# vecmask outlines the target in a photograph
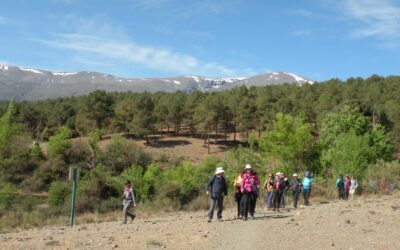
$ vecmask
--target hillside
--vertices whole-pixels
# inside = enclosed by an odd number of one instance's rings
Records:
[[[390,196],[358,198],[354,201],[319,201],[312,198],[310,207],[301,207],[296,210],[289,210],[278,213],[267,211],[258,206],[255,220],[251,221],[235,220],[233,210],[224,211],[224,222],[206,223],[206,211],[198,212],[185,212],[155,217],[145,217],[137,212],[138,219],[124,226],[117,220],[97,223],[81,224],[71,228],[67,226],[50,227],[0,234],[0,249],[12,249],[213,249],[352,249],[377,249],[394,250],[400,248],[398,239],[400,224],[400,194]],[[69,219],[65,218],[65,224]]]
[[[257,86],[274,85],[286,83],[294,83],[298,84],[309,83],[314,83],[310,80],[291,73],[279,72],[268,73],[247,78],[236,77],[226,78],[194,76],[183,76],[160,78],[123,78],[107,74],[94,72],[56,72],[5,65],[0,65],[0,100],[9,100],[13,98],[17,100],[36,100],[85,95],[94,91],[99,90],[122,92],[132,91],[133,92],[159,92],[157,91],[169,92],[182,91],[187,92],[200,91],[205,92],[223,90],[242,85],[249,86]]]

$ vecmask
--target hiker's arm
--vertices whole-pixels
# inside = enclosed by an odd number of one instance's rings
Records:
[[[131,195],[132,193],[133,205],[136,206],[136,202],[135,193],[132,189],[132,192]]]
[[[214,178],[212,176],[212,179],[211,177],[205,187],[205,191],[207,195],[209,191],[209,188],[212,184]]]
[[[260,185],[260,180],[257,174],[255,177],[255,184],[257,187],[258,189]]]
[[[224,191],[226,197],[228,194],[228,190],[226,180],[223,182],[225,182],[224,185]]]

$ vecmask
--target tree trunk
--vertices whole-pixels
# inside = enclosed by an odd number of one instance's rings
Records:
[[[218,124],[216,121],[215,126],[215,136],[214,143],[216,146],[217,142],[218,130]]]
[[[146,133],[145,137],[146,139],[146,143],[151,146],[148,135]]]
[[[234,143],[236,143],[236,124],[237,124],[235,120],[234,127]]]
[[[224,129],[224,142],[226,146],[227,143],[227,124],[225,124]]]
[[[207,142],[208,146],[207,144],[208,150],[208,154],[210,154],[210,127],[211,126],[207,125]]]

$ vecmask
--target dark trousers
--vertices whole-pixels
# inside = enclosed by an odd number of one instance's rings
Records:
[[[256,200],[257,199],[255,193],[253,192],[248,192],[244,193],[241,199],[241,203],[240,207],[241,215],[245,217],[243,218],[247,218],[249,213],[253,217],[255,212]]]
[[[284,193],[280,192],[274,192],[273,199],[274,209],[278,209],[279,210],[281,204],[282,194]]]
[[[294,190],[293,193],[294,204],[294,208],[297,208],[297,204],[300,192],[300,190]]]
[[[349,196],[349,192],[350,190],[349,189],[345,189],[344,194],[344,198],[347,202]]]
[[[310,190],[308,189],[304,189],[303,191],[304,205],[309,205],[309,196]]]
[[[237,204],[237,216],[238,218],[242,216],[241,211],[241,204],[242,194],[240,193],[236,193],[235,196],[235,200]]]
[[[210,200],[210,205],[208,213],[208,218],[211,220],[213,218],[214,210],[216,204],[218,205],[217,218],[220,219],[222,218],[223,204],[223,196],[215,196],[217,197],[212,197]]]
[[[344,199],[345,198],[345,194],[343,193],[345,193],[343,188],[339,188],[338,191],[338,196],[339,200]]]

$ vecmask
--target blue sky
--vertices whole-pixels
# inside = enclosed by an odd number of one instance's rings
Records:
[[[187,0],[4,0],[0,2],[0,63],[57,71],[97,71],[124,77],[145,77],[191,75],[218,76],[245,76],[274,71],[287,71],[319,81],[337,77],[343,79],[350,77],[367,77],[373,74],[386,75],[400,75],[400,1],[395,0]]]

